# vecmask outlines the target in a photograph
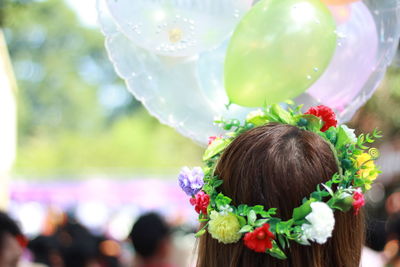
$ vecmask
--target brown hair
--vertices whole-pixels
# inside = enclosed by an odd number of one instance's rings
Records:
[[[302,130],[295,126],[278,124],[270,124],[245,132],[235,139],[222,155],[215,172],[224,182],[220,189],[223,193],[233,199],[233,205],[245,204],[250,205],[263,205],[267,208],[274,207],[278,208],[278,216],[285,220],[290,219],[294,208],[300,205],[304,197],[308,197],[311,192],[315,191],[317,184],[325,182],[331,178],[338,168],[332,152],[328,144],[319,136],[312,132]],[[242,241],[233,244],[225,245],[212,238],[208,233],[201,237],[198,246],[199,251],[197,267],[235,267],[240,266],[253,267],[260,266],[275,267],[303,266],[312,267],[358,267],[364,238],[364,224],[362,215],[355,216],[351,211],[346,213],[335,211],[335,228],[331,237],[323,246],[313,242],[311,246],[306,246],[291,242],[290,248],[285,250],[288,260],[280,260],[263,253],[256,253],[245,247]]]

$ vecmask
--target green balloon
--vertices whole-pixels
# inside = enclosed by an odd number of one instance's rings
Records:
[[[335,32],[336,28],[335,22],[326,5],[319,0],[262,0],[253,7],[244,17],[236,29],[229,44],[224,67],[224,79],[226,91],[231,102],[248,107],[260,107],[268,104],[272,104],[295,98],[311,86],[322,74],[328,65],[335,51],[337,37]]]

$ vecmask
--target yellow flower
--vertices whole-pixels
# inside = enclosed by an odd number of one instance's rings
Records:
[[[241,237],[241,233],[239,233],[240,227],[239,221],[236,216],[232,213],[228,213],[223,215],[213,210],[210,215],[210,219],[209,223],[208,230],[212,237],[225,244],[234,243],[238,241]]]
[[[370,189],[371,187],[372,182],[377,178],[378,174],[377,168],[374,162],[369,154],[365,153],[364,153],[356,157],[356,164],[357,168],[361,168],[358,172],[359,177],[366,180],[366,186],[365,184],[366,189]]]

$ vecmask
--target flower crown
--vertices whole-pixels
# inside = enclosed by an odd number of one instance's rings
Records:
[[[380,172],[373,162],[379,155],[379,151],[373,147],[369,149],[366,145],[381,137],[381,133],[375,130],[372,134],[356,136],[353,130],[344,125],[337,125],[336,116],[330,108],[323,105],[311,108],[304,115],[300,111],[302,106],[296,107],[289,106],[287,110],[278,105],[272,105],[261,110],[250,112],[244,122],[235,119],[231,120],[219,120],[215,122],[230,132],[223,137],[211,137],[203,158],[205,168],[196,167],[192,169],[184,167],[179,175],[179,183],[184,192],[191,197],[190,201],[199,215],[199,221],[205,225],[197,232],[196,236],[200,236],[207,231],[215,239],[226,244],[238,242],[243,236],[244,245],[254,251],[268,254],[279,259],[287,259],[283,250],[289,246],[291,240],[304,245],[310,245],[310,241],[324,244],[332,234],[335,222],[333,211],[338,210],[347,213],[352,207],[356,216],[364,203],[364,194],[369,188]],[[316,190],[303,200],[301,205],[293,210],[292,218],[286,221],[276,217],[276,208],[265,209],[263,205],[249,206],[243,203],[236,207],[231,204],[232,199],[222,194],[218,189],[223,183],[214,173],[218,161],[227,146],[240,134],[255,127],[267,124],[272,122],[292,125],[318,134],[329,144],[336,159],[339,171],[328,181],[317,186]]]

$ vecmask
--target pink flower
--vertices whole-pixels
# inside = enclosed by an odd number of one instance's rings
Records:
[[[354,192],[353,197],[353,204],[354,214],[357,215],[358,215],[359,212],[362,206],[363,207],[365,204],[365,202],[364,195],[358,190]]]
[[[272,246],[272,241],[275,237],[273,233],[269,230],[270,225],[267,223],[262,226],[257,228],[252,232],[246,233],[244,240],[245,245],[250,249],[257,252],[265,253],[267,249],[271,249],[273,245]]]
[[[319,117],[324,123],[323,127],[321,129],[322,133],[328,130],[331,126],[336,127],[337,125],[336,115],[332,109],[328,107],[323,105],[320,105],[316,107],[312,107],[304,114],[310,114]]]
[[[203,214],[207,214],[207,208],[209,204],[210,199],[209,195],[206,194],[202,191],[201,191],[195,195],[195,197],[189,199],[192,206],[196,206],[195,207],[196,212],[200,214],[200,212]]]

